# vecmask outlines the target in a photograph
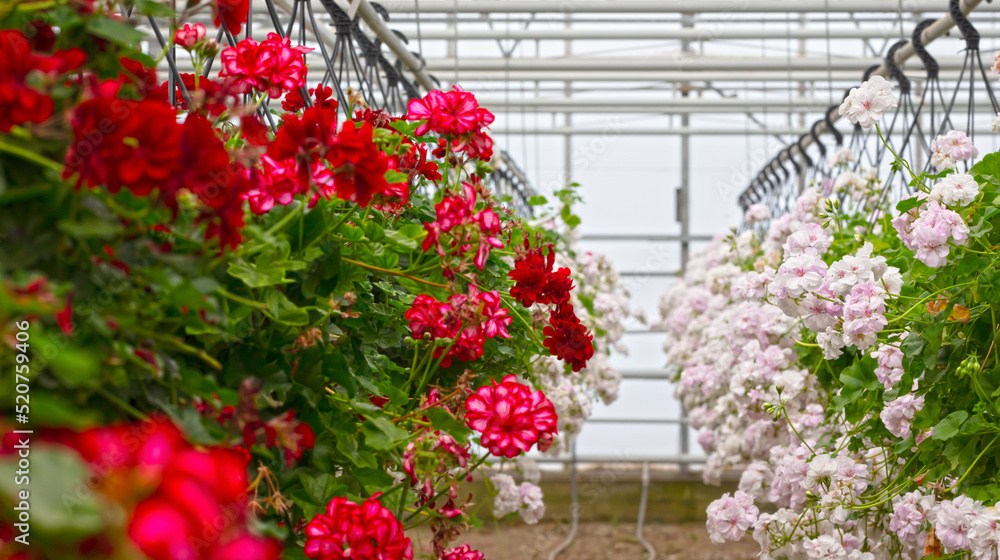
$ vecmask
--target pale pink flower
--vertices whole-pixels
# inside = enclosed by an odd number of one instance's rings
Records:
[[[879,121],[887,110],[898,106],[898,98],[892,93],[890,84],[881,76],[875,75],[865,82],[858,88],[852,88],[848,95],[839,108],[839,114],[846,117],[851,121],[867,129]]]
[[[924,396],[917,397],[912,394],[907,394],[901,396],[885,405],[884,409],[880,412],[880,417],[889,432],[898,437],[904,439],[910,436],[913,419],[916,413],[923,409],[924,401]]]
[[[757,521],[759,510],[754,504],[752,496],[738,489],[732,497],[727,493],[709,505],[707,509],[708,518],[706,525],[712,542],[721,543],[740,540]]]

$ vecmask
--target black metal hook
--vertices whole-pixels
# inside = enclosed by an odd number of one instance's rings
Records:
[[[779,161],[782,154],[784,154],[789,162],[791,163],[795,170],[797,175],[802,175],[802,169],[798,162],[792,157],[791,153],[791,149],[794,144],[790,145],[780,152],[778,157]]]
[[[782,180],[786,181],[790,178],[790,174],[788,170],[780,159],[780,152],[771,162],[769,166],[774,176],[778,181],[779,185]],[[784,176],[783,180],[778,174],[777,169],[774,168],[776,164]]]
[[[768,189],[771,190],[775,190],[775,184],[771,180],[767,173],[768,171],[768,165],[766,165],[757,173],[757,180]]]
[[[881,65],[872,65],[863,72],[862,83],[868,80]]]
[[[827,131],[834,135],[836,144],[838,146],[843,146],[843,135],[835,126],[832,120],[831,115],[833,112],[839,109],[839,105],[831,105],[824,114],[824,121],[826,125]]]
[[[388,22],[390,19],[390,14],[388,10],[381,4],[376,2],[371,2],[370,4],[373,9],[378,13],[385,22]]]
[[[825,145],[820,141],[819,134],[816,129],[819,126],[824,123],[823,118],[814,122],[810,129],[810,134],[814,142],[818,148],[820,153],[822,157],[825,157],[827,151]]]
[[[890,76],[898,82],[901,94],[908,95],[910,92],[911,84],[909,80],[898,66],[895,59],[896,55],[900,48],[909,43],[909,40],[905,39],[898,41],[889,48],[885,57],[885,63],[890,72]]]
[[[976,28],[961,10],[961,0],[949,0],[949,13],[952,19],[960,30],[966,42],[968,50],[978,50],[979,47],[980,35]]]
[[[808,133],[803,134],[795,144],[806,163],[808,169],[814,167],[814,162],[808,154],[802,144],[805,139],[811,135]]]
[[[915,28],[912,35],[911,42],[915,52],[920,59],[925,68],[928,78],[938,78],[940,67],[936,60],[926,49],[923,43],[922,36],[923,32],[930,26],[935,23],[935,19],[925,19],[918,24]]]

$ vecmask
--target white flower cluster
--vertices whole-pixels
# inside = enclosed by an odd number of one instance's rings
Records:
[[[964,131],[952,130],[943,135],[939,135],[931,144],[931,163],[940,171],[955,168],[958,162],[964,162],[978,157],[978,149],[974,147],[971,140]]]
[[[945,265],[950,251],[950,244],[963,245],[967,242],[970,230],[960,214],[951,208],[957,208],[969,205],[978,197],[980,189],[974,178],[967,174],[951,174],[934,185],[929,194],[921,192],[913,196],[921,201],[917,206],[898,216],[892,222],[900,239],[908,248],[915,251],[915,257],[928,266],[936,268]]]
[[[830,209],[821,190],[807,189],[788,214],[774,218],[761,238],[751,233],[719,237],[690,260],[685,275],[662,296],[660,327],[672,335],[664,346],[677,380],[676,390],[708,456],[702,476],[708,483],[718,482],[724,469],[743,468],[738,491],[710,504],[706,526],[713,542],[735,541],[749,534],[760,544],[762,560],[786,558],[870,560],[922,558],[926,547],[938,543],[945,553],[972,552],[972,557],[995,560],[1000,542],[1000,512],[962,495],[940,500],[916,490],[870,505],[872,492],[892,496],[901,466],[893,449],[910,436],[918,443],[933,435],[932,429],[918,430],[912,426],[925,401],[916,382],[901,387],[905,375],[902,345],[909,333],[884,334],[886,305],[901,291],[903,280],[900,272],[875,253],[870,242],[840,259],[829,255],[833,234],[822,226],[823,208]],[[827,358],[837,358],[848,345],[875,358],[875,375],[887,390],[884,405],[869,412],[864,421],[877,416],[891,435],[862,433],[830,404],[835,396],[822,391],[815,375],[799,366],[794,340],[802,340],[805,328],[813,331]],[[966,205],[978,196],[978,184],[957,174],[935,186],[927,204]],[[760,513],[758,502],[770,502],[778,508],[772,513]],[[938,487],[938,497],[949,492]],[[915,216],[929,210],[914,209]]]
[[[573,372],[561,361],[553,357],[542,357],[536,364],[535,373],[541,389],[552,402],[559,418],[558,434],[549,452],[555,454],[565,451],[568,440],[580,431],[583,422],[591,416],[594,398],[599,398],[607,405],[617,399],[622,374],[610,364],[611,353],[627,354],[627,349],[622,342],[628,318],[634,318],[644,322],[643,314],[630,308],[630,291],[623,285],[617,272],[610,260],[603,254],[577,250],[578,233],[574,230],[568,234],[569,251],[557,253],[555,267],[569,268],[576,287],[571,293],[570,302],[581,320],[593,333],[594,356],[580,372]]]
[[[544,516],[545,510],[542,490],[534,483],[526,481],[518,485],[510,475],[500,473],[490,477],[490,481],[495,488],[494,509],[493,513],[496,518],[500,518],[512,513],[517,512],[527,524],[535,524]]]
[[[676,393],[688,411],[690,425],[701,431],[698,440],[709,456],[703,475],[706,482],[717,482],[725,469],[744,465],[747,461],[768,459],[771,448],[791,445],[795,437],[783,422],[775,421],[764,409],[765,404],[786,400],[789,411],[796,420],[805,420],[809,413],[805,406],[817,398],[807,379],[807,372],[791,365],[794,360],[795,321],[770,304],[750,300],[756,289],[744,285],[741,265],[762,252],[760,247],[754,247],[751,232],[724,239],[718,238],[705,250],[689,259],[684,278],[675,283],[662,297],[660,305],[663,319],[659,327],[672,334],[664,347],[677,376]],[[772,222],[765,244],[776,259],[782,244],[776,231],[801,229],[802,221],[786,217]],[[763,273],[750,273],[757,278],[756,291],[763,292],[773,273],[765,264]],[[797,216],[810,222],[814,221],[810,205],[803,203]]]
[[[830,185],[830,189],[824,189],[821,195],[826,196],[843,193],[847,195],[856,205],[869,211],[875,208],[881,196],[884,186],[878,176],[876,168],[863,168],[857,171],[844,171],[837,176]]]
[[[851,89],[849,93],[839,108],[839,114],[846,117],[853,123],[858,124],[866,129],[870,128],[881,119],[884,113],[888,110],[898,106],[898,99],[892,92],[890,84],[881,76],[875,75],[870,78],[859,87]]]
[[[847,148],[840,148],[831,152],[827,159],[827,163],[830,168],[840,167],[845,168],[855,161],[855,156],[854,152]]]

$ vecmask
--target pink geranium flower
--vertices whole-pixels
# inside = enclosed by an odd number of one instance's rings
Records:
[[[494,381],[489,385],[483,386],[465,402],[466,424],[472,429],[482,433],[480,443],[496,456],[511,458],[529,450],[537,443],[543,452],[551,445],[553,436],[557,433],[557,416],[551,401],[540,391],[531,391],[529,387],[516,381],[514,375],[508,375],[498,384]]]

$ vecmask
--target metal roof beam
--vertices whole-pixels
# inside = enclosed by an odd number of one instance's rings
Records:
[[[609,123],[603,126],[582,125],[569,128],[563,127],[552,128],[541,125],[537,128],[528,127],[510,128],[500,127],[491,129],[490,134],[495,137],[507,135],[549,136],[682,136],[744,136],[785,135],[798,137],[811,131],[807,128],[770,127],[766,129],[735,126],[725,127],[671,127],[667,126],[644,128],[623,128],[614,123]],[[975,129],[975,135],[988,135],[995,134],[987,127],[979,127]],[[838,128],[844,136],[850,136],[854,130],[849,128]],[[907,132],[898,128],[893,133],[894,137]]]
[[[617,0],[612,2],[599,0],[548,1],[530,0],[415,0],[394,0],[391,4],[391,13],[411,13],[419,10],[421,14],[442,13],[543,13],[564,14],[568,13],[611,14],[656,13],[660,14],[739,13],[885,13],[898,14],[901,5],[898,0],[839,0],[835,2],[819,0],[699,0],[695,2],[684,0]],[[902,4],[906,12],[944,12],[947,4],[942,0],[909,0]],[[984,11],[1000,11],[1000,5],[989,5],[984,7]]]
[[[480,104],[495,112],[598,112],[602,111],[622,113],[705,113],[732,112],[812,113],[825,111],[831,104],[829,98],[800,98],[786,99],[770,97],[762,98],[741,98],[735,97],[719,98],[673,97],[655,98],[606,94],[601,96],[526,98],[495,96],[477,96]],[[986,107],[991,103],[987,97],[975,97],[975,106]]]
[[[859,77],[864,69],[881,62],[881,58],[865,57],[835,57],[829,60],[825,57],[796,57],[789,59],[782,57],[754,57],[698,56],[679,52],[670,55],[646,56],[579,56],[559,58],[501,58],[461,57],[457,60],[450,58],[427,58],[427,70],[445,75],[452,74],[457,67],[460,73],[468,71],[493,71],[501,78],[505,72],[524,71],[645,71],[692,72],[703,71],[776,71],[793,72],[797,70],[822,71],[854,71]],[[941,68],[950,70],[961,69],[965,57],[949,56],[937,58]],[[903,69],[920,74],[924,73],[918,59],[902,65]]]
[[[827,31],[821,28],[767,29],[734,29],[700,28],[649,29],[637,28],[602,29],[545,29],[534,27],[526,29],[467,29],[459,27],[458,33],[445,29],[422,29],[420,34],[421,40],[447,40],[478,41],[511,40],[664,40],[701,41],[724,40],[793,39],[809,39],[826,40]],[[850,28],[829,30],[829,38],[834,39],[899,39],[898,28],[881,27],[877,28]],[[984,26],[979,32],[982,38],[1000,38],[1000,28]],[[398,29],[409,38],[416,39],[417,33],[415,28]]]

